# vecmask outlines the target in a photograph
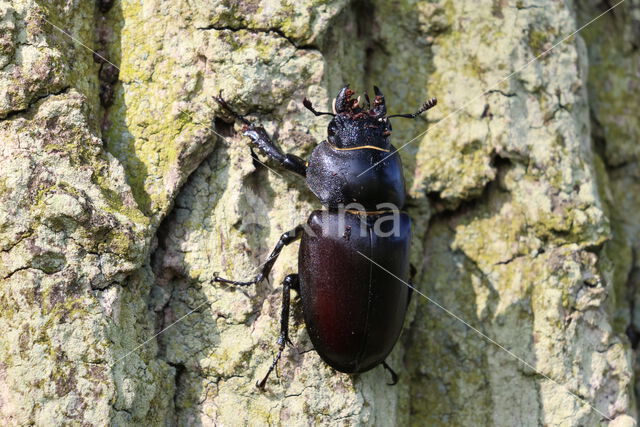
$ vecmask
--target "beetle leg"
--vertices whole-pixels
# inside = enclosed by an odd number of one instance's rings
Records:
[[[416,267],[412,264],[410,262],[410,273],[409,282],[412,286],[416,286],[414,281],[416,274],[417,276],[417,271]],[[408,287],[407,304],[407,308],[411,300],[413,292],[413,287]]]
[[[222,107],[233,117],[241,122],[246,125],[251,125],[251,123],[243,116],[234,111],[227,103],[222,97],[222,91],[220,91],[218,96],[213,99]]]
[[[243,116],[234,111],[221,96],[213,97],[220,105],[224,109],[232,116],[244,124],[243,130],[243,134],[249,137],[254,145],[270,158],[275,160],[280,163],[283,167],[300,175],[306,176],[306,162],[299,157],[291,154],[285,154],[269,137],[265,129],[261,126],[254,125]]]
[[[271,140],[265,130],[262,126],[249,125],[244,128],[243,134],[249,137],[252,141],[264,154],[280,163],[285,168],[302,176],[306,176],[306,162],[298,156],[283,153],[279,147]]]
[[[282,249],[287,245],[297,240],[302,236],[303,226],[299,225],[294,229],[282,234],[277,244],[267,259],[264,263],[260,272],[253,280],[247,281],[235,281],[215,276],[213,282],[224,283],[240,286],[247,286],[259,283],[268,276]]]
[[[383,368],[390,372],[392,378],[392,382],[387,384],[390,385],[394,385],[398,383],[399,377],[397,373],[385,362],[387,361],[383,361],[382,364]]]
[[[277,343],[279,347],[279,350],[264,378],[255,384],[259,389],[264,389],[267,380],[272,371],[276,368],[278,362],[287,343],[292,344],[289,338],[288,332],[289,328],[290,298],[291,290],[299,288],[299,278],[298,274],[293,274],[286,276],[283,282],[283,291],[280,327],[280,334]]]

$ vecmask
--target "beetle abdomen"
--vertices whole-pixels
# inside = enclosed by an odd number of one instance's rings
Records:
[[[302,238],[299,255],[300,291],[306,326],[314,347],[325,362],[339,371],[349,373],[363,372],[380,364],[391,351],[401,332],[407,305],[409,289],[404,283],[375,265],[368,257],[406,282],[409,278],[409,262],[410,218],[404,213],[396,214],[397,225],[392,222],[393,214],[369,216],[366,221],[361,221],[359,216],[346,213],[332,213],[325,211],[314,211],[307,222],[315,236],[305,233]],[[376,220],[380,226],[372,227]]]
[[[378,210],[378,204],[385,203],[391,203],[401,209],[405,202],[405,187],[400,157],[391,145],[389,152],[370,148],[341,150],[331,146],[328,142],[324,141],[315,148],[311,156],[307,170],[307,184],[325,207],[336,208],[341,204],[358,203],[368,210]],[[378,162],[382,162],[374,168],[367,170]]]

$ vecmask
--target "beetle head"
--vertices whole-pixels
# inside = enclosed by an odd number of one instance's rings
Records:
[[[354,92],[347,85],[340,90],[334,101],[333,106],[335,115],[328,127],[328,137],[331,144],[339,148],[345,148],[368,145],[387,149],[389,145],[388,137],[391,132],[391,125],[386,117],[386,108],[384,96],[378,87],[374,86],[375,96],[372,103],[365,92],[365,102],[363,103],[360,97],[353,99]]]

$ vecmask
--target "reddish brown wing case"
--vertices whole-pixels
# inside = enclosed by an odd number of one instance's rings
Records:
[[[397,233],[384,237],[382,233],[391,234],[391,215],[386,215],[376,234],[373,224],[381,219],[381,215],[369,216],[362,220],[358,215],[314,211],[309,218],[308,225],[315,235],[303,234],[299,255],[300,292],[307,329],[315,349],[326,363],[339,371],[349,373],[364,372],[382,363],[392,349],[402,329],[410,290],[406,285],[364,257],[359,251],[407,283],[409,276],[409,247],[411,223],[410,218],[404,212],[397,215]]]

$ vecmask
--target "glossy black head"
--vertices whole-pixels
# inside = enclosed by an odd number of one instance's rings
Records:
[[[328,141],[319,144],[312,153],[307,166],[307,184],[324,206],[333,209],[352,204],[361,205],[366,211],[376,211],[390,207],[380,207],[381,204],[393,205],[401,209],[405,201],[405,191],[401,160],[388,139],[392,129],[387,116],[384,95],[375,87],[375,98],[371,101],[366,94],[364,104],[359,99],[352,99],[354,93],[346,85],[339,93],[334,102],[334,116],[328,127]],[[317,115],[330,113],[317,113],[307,100],[305,106]],[[369,170],[371,166],[377,164],[381,166]]]
[[[334,102],[334,117],[328,125],[328,141],[337,148],[346,148],[362,146],[373,146],[388,150],[390,143],[388,138],[391,133],[391,125],[386,116],[386,108],[384,96],[378,88],[374,86],[375,96],[372,103],[367,94],[363,103],[360,97],[353,99],[354,92],[346,85],[339,93]]]

